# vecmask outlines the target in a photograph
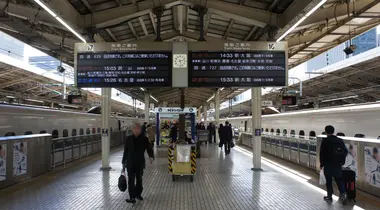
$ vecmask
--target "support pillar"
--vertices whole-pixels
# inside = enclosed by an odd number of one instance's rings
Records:
[[[215,128],[217,129],[219,128],[220,109],[220,91],[218,88],[217,91],[215,95]],[[219,133],[216,129],[216,140],[219,141]]]
[[[203,111],[204,125],[207,126],[207,107],[206,103],[203,107]]]
[[[165,8],[162,6],[158,7],[157,7],[153,9],[153,13],[156,15],[157,21],[156,29],[157,31],[155,41],[158,42],[162,42],[161,33],[161,19],[163,12],[164,14]]]
[[[102,88],[101,92],[102,94],[102,104],[101,108],[102,122],[102,162],[101,170],[109,170],[111,169],[110,164],[110,139],[111,135],[110,130],[110,114],[111,110],[110,108],[111,88]]]
[[[184,131],[185,133],[185,115],[186,114],[182,113],[180,114],[179,115],[179,139],[184,140],[185,138]],[[179,90],[181,91],[180,100],[180,108],[183,109],[185,108],[185,96],[184,89],[182,88]]]
[[[148,111],[150,111],[149,106],[149,101],[150,95],[146,93],[145,92],[144,99],[145,106],[144,111],[144,122],[150,123],[149,122],[149,116],[150,112]]]
[[[256,87],[251,89],[251,93],[252,115],[252,138],[253,160],[253,165],[252,170],[256,171],[257,170],[261,170],[261,133],[262,129],[261,122],[261,117],[262,113],[261,108],[261,87]]]
[[[204,32],[204,17],[207,13],[207,8],[202,6],[196,6],[195,9],[197,11],[200,21],[200,36],[198,40],[199,41],[206,41]]]

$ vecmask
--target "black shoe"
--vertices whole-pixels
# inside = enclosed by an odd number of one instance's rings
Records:
[[[332,202],[332,197],[327,196],[326,195],[323,199],[328,202]]]
[[[126,199],[126,202],[129,203],[134,203],[132,204],[136,203],[136,199],[134,198],[130,198],[132,199]]]
[[[342,193],[344,194],[340,195],[339,201],[344,205],[346,205],[348,203],[347,194],[346,193]]]
[[[141,201],[143,200],[143,197],[141,196],[137,196],[136,198]]]

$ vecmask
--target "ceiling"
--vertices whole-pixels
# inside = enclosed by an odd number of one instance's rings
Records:
[[[86,38],[87,42],[118,42],[139,41],[146,42],[153,41],[157,34],[157,12],[159,7],[163,9],[161,28],[161,36],[164,41],[182,40],[189,41],[197,41],[200,34],[200,16],[198,11],[204,11],[204,30],[206,40],[210,42],[217,40],[243,41],[275,40],[290,28],[320,1],[314,0],[203,0],[196,1],[186,0],[62,0],[50,1],[43,1],[72,27]],[[354,1],[338,0],[329,0],[285,37],[289,47],[289,66],[293,67],[379,24],[380,0],[358,0]],[[33,46],[52,56],[61,58],[68,63],[73,64],[73,54],[74,44],[81,41],[32,0],[0,0],[0,30]],[[139,88],[126,88],[120,90],[142,101],[146,91],[158,99],[159,103],[165,102],[169,105],[178,106],[181,93],[180,89],[156,88],[143,91]],[[185,96],[186,104],[199,107],[204,104],[214,94],[216,89],[205,88],[199,89],[190,89],[185,89]],[[236,88],[222,90],[222,99],[232,98],[243,91]]]

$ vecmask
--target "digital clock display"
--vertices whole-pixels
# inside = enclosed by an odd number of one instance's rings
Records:
[[[149,87],[171,87],[172,81],[172,55],[171,51],[135,51],[131,52],[77,52],[76,73],[76,81],[78,87]]]
[[[189,87],[256,87],[269,86],[286,86],[286,58],[285,51],[189,51]]]

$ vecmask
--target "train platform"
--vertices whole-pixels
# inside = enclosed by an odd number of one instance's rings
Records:
[[[113,209],[158,209],[167,210],[172,209],[191,210],[195,209],[199,210],[264,209],[314,209],[323,210],[364,209],[358,206],[365,206],[365,209],[380,209],[379,205],[359,198],[358,203],[344,206],[338,202],[336,196],[334,201],[331,205],[323,201],[324,190],[314,185],[311,177],[286,168],[271,160],[263,157],[262,171],[250,171],[252,157],[250,152],[244,148],[236,146],[228,157],[215,145],[202,146],[202,157],[197,160],[197,172],[194,178],[194,182],[190,182],[188,178],[180,178],[173,182],[168,173],[167,148],[156,148],[156,159],[152,166],[148,164],[143,176],[144,190],[143,195],[145,201],[139,201],[135,204],[129,204],[124,201],[129,195],[119,191],[117,184],[121,169],[122,149],[112,150],[111,161],[112,171],[99,171],[101,163],[99,154],[80,160],[68,165],[64,168],[58,168],[53,171],[16,185],[0,190],[0,209],[16,210],[31,209]]]

